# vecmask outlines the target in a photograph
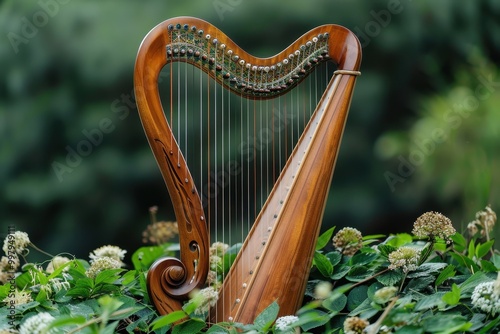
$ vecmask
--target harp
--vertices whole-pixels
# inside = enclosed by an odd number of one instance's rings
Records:
[[[219,291],[219,298],[209,315],[211,322],[232,321],[251,323],[262,310],[275,300],[280,306],[280,315],[295,314],[302,300],[320,228],[339,147],[361,59],[361,47],[355,35],[345,28],[335,25],[323,25],[307,32],[284,50],[273,57],[261,58],[250,55],[214,26],[202,20],[190,17],[178,17],[164,21],[149,32],[140,46],[135,65],[134,79],[135,95],[143,127],[168,189],[179,228],[180,258],[163,258],[152,264],[147,279],[150,297],[159,312],[164,314],[180,309],[191,292],[204,286],[209,271],[210,243],[226,237],[236,240],[236,235],[243,235],[242,246]]]

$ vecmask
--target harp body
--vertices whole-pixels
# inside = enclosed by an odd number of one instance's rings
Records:
[[[213,219],[202,202],[201,190],[197,187],[169,123],[168,110],[162,107],[158,86],[159,73],[165,65],[180,62],[188,63],[206,73],[224,89],[244,99],[265,100],[286,94],[316,69],[316,63],[333,61],[337,69],[288,156],[254,222],[235,261],[225,278],[219,293],[219,300],[210,313],[211,322],[232,321],[251,323],[259,313],[273,301],[278,301],[281,316],[294,314],[302,301],[320,227],[343,131],[361,58],[361,50],[358,40],[348,29],[335,25],[324,25],[309,31],[280,53],[270,58],[259,58],[246,53],[219,30],[205,21],[189,17],[178,17],[163,22],[153,29],[145,38],[138,52],[134,76],[135,94],[142,123],[170,195],[179,227],[180,247],[180,259],[168,258],[158,260],[148,272],[148,287],[151,299],[160,313],[164,314],[180,309],[191,291],[204,287],[209,269],[209,249],[210,245],[208,220]]]

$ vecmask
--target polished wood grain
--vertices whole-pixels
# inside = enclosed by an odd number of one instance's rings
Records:
[[[224,321],[253,322],[256,316],[275,299],[280,306],[280,315],[290,315],[295,313],[301,304],[323,216],[335,164],[361,58],[361,49],[358,40],[348,29],[335,25],[324,25],[307,32],[279,54],[268,58],[254,57],[243,50],[223,33],[207,22],[192,17],[178,17],[162,22],[147,35],[141,45],[137,57],[134,76],[135,94],[142,123],[170,195],[179,227],[180,243],[180,259],[167,258],[157,261],[148,272],[148,289],[153,302],[160,313],[165,314],[179,309],[190,292],[203,286],[209,269],[209,240],[203,207],[197,190],[168,123],[165,118],[158,91],[158,78],[160,70],[173,58],[166,57],[166,45],[172,44],[169,26],[180,24],[194,26],[224,44],[242,59],[255,66],[271,66],[282,60],[319,34],[328,33],[329,58],[340,70],[331,81],[254,224],[221,288],[219,301],[211,312],[210,320],[214,322]],[[193,63],[211,75],[214,79],[219,80],[215,72]],[[251,98],[268,98],[265,96],[247,96]]]

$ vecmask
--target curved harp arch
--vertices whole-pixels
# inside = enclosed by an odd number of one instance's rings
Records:
[[[315,69],[317,62],[331,61],[337,65],[335,73],[302,133],[260,211],[234,263],[224,281],[217,304],[210,313],[211,322],[232,321],[251,323],[262,310],[276,299],[280,305],[280,315],[294,314],[301,303],[324,210],[335,163],[361,58],[360,44],[354,34],[345,28],[335,25],[324,25],[307,32],[279,54],[268,58],[257,58],[244,51],[219,30],[205,21],[190,17],[178,17],[164,21],[150,31],[141,44],[136,60],[134,76],[135,95],[141,120],[147,137],[164,179],[172,201],[179,228],[181,259],[169,258],[161,259],[152,266],[148,274],[148,289],[153,302],[160,313],[164,314],[180,309],[191,291],[201,288],[205,283],[209,269],[209,239],[206,216],[200,194],[162,107],[158,86],[159,73],[167,63],[184,62],[199,68],[226,89],[243,98],[254,100],[265,100],[286,94]]]

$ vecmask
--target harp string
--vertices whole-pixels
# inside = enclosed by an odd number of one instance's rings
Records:
[[[229,91],[224,84],[220,85],[209,75],[187,62],[178,61],[170,63],[166,70],[171,72],[170,79],[162,83],[168,86],[169,93],[160,95],[170,107],[169,122],[179,146],[193,176],[198,193],[201,197],[212,242],[219,241],[232,245],[244,241],[246,236],[280,174],[320,98],[318,93],[328,80],[327,75],[331,75],[332,70],[328,68],[315,70],[303,83],[284,95],[268,100],[252,100],[243,98],[242,94]],[[280,183],[276,190],[282,197],[286,196],[286,185]],[[245,70],[250,78],[250,68]],[[245,261],[254,261],[250,258]]]

